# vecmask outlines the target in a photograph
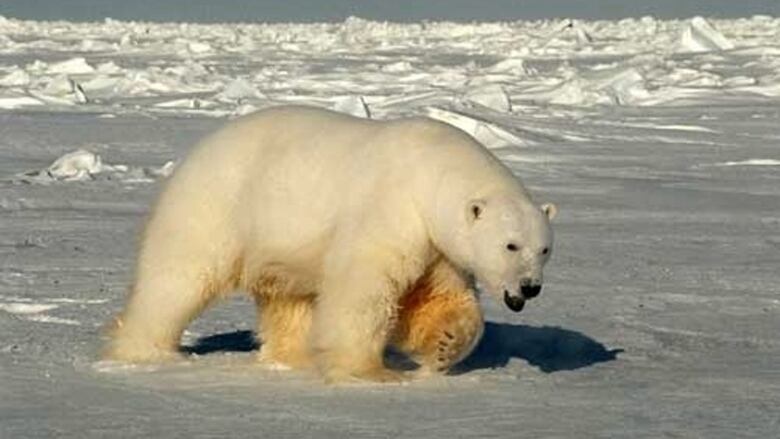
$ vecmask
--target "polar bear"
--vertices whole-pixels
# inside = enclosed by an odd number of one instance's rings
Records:
[[[467,355],[478,341],[483,325],[474,284],[516,311],[541,291],[543,267],[552,253],[553,234],[549,223],[557,211],[552,204],[536,206],[519,180],[493,155],[466,133],[443,123],[424,118],[373,121],[315,108],[289,106],[267,109],[234,121],[201,142],[169,179],[150,214],[141,243],[134,282],[126,306],[116,320],[105,354],[106,358],[134,362],[160,361],[178,356],[179,339],[186,326],[214,300],[236,290],[245,290],[255,298],[259,312],[260,360],[316,369],[330,382],[357,378],[378,381],[401,379],[400,373],[384,366],[383,354],[390,343],[413,356],[425,370],[444,370]]]

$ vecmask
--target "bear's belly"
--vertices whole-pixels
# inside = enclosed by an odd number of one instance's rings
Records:
[[[278,297],[312,296],[317,294],[317,287],[320,282],[319,274],[303,268],[303,266],[296,264],[268,263],[255,270],[254,274],[247,279],[244,287],[252,294],[268,299]]]

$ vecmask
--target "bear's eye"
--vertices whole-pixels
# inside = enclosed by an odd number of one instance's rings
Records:
[[[550,248],[546,247],[542,249],[541,254],[543,255],[547,255],[549,253],[549,249]]]
[[[510,243],[506,245],[506,248],[508,251],[515,252],[519,250],[519,248],[516,244],[512,243]]]

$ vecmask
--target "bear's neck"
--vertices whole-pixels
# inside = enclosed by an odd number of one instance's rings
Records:
[[[485,199],[495,194],[508,193],[513,197],[530,201],[530,197],[517,177],[491,153],[471,138],[461,134],[449,135],[435,146],[415,149],[414,161],[410,168],[408,176],[413,187],[419,212],[426,225],[431,243],[446,257],[462,270],[469,271],[468,245],[464,245],[464,237],[469,203],[474,200]]]
[[[526,198],[527,194],[517,180],[510,173],[508,177],[502,172],[482,175],[456,169],[442,174],[440,180],[430,187],[430,194],[428,199],[435,202],[423,205],[424,218],[432,244],[435,248],[460,269],[465,271],[470,272],[471,257],[466,234],[470,212],[470,205],[473,201],[494,198],[499,194],[510,193],[512,197],[519,197]]]

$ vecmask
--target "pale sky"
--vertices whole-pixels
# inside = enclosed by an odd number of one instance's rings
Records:
[[[699,15],[715,17],[749,17],[755,14],[780,16],[780,0],[0,0],[0,14],[8,17],[47,20],[95,21],[109,17],[122,20],[215,22],[228,21],[257,22],[302,21],[340,21],[351,15],[377,20],[412,21],[424,19],[470,21],[531,19],[560,17],[606,19],[652,15],[658,18],[683,18]]]

